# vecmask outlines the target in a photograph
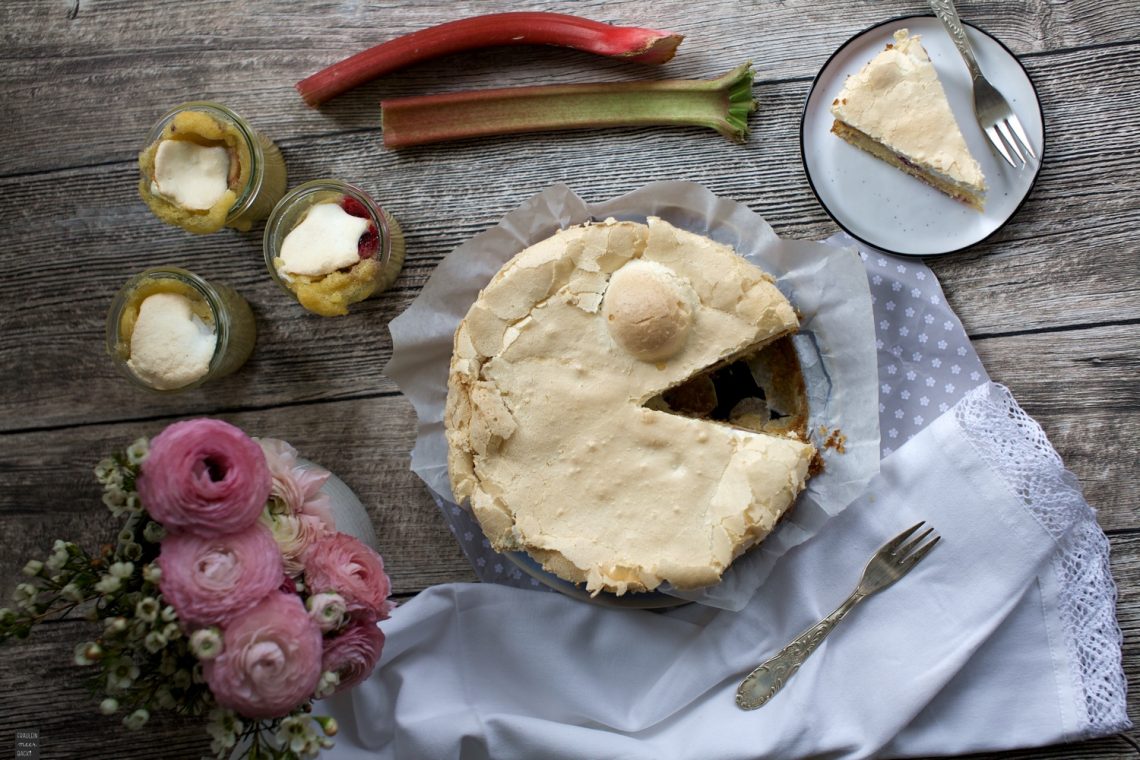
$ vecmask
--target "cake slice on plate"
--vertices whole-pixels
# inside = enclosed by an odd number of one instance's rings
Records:
[[[983,209],[986,185],[981,168],[970,152],[931,61],[919,38],[902,29],[894,33],[894,41],[848,80],[830,108],[835,119],[831,131],[857,147],[916,177],[942,192],[979,210]]]

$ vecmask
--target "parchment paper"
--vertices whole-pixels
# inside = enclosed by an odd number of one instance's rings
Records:
[[[821,429],[841,431],[846,437],[844,453],[823,449],[824,471],[813,478],[788,515],[762,544],[736,560],[719,584],[687,593],[662,586],[661,592],[725,609],[741,609],[764,581],[778,557],[815,534],[823,524],[856,497],[879,468],[878,393],[875,336],[870,293],[864,268],[855,249],[780,239],[763,219],[744,205],[718,197],[698,184],[683,182],[658,182],[601,204],[588,204],[563,184],[548,188],[505,216],[500,223],[455,249],[443,260],[413,304],[390,324],[394,353],[385,370],[412,402],[419,421],[411,468],[444,503],[442,513],[459,535],[455,520],[462,510],[455,509],[447,473],[447,448],[442,421],[454,331],[481,290],[505,262],[525,248],[564,227],[609,217],[643,222],[650,215],[732,246],[744,257],[771,274],[801,316],[801,332],[793,339],[801,363],[810,401],[810,429],[816,436]]]

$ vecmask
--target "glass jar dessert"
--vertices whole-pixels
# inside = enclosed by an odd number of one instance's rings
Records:
[[[280,151],[272,141],[252,129],[248,123],[231,110],[217,103],[196,101],[182,104],[167,112],[151,129],[139,158],[140,176],[139,193],[151,210],[162,221],[199,234],[214,232],[225,226],[244,231],[267,217],[286,189],[286,167]]]
[[[119,370],[135,384],[155,391],[166,392],[185,390],[234,372],[249,358],[256,340],[255,320],[248,303],[232,289],[220,283],[210,283],[191,272],[177,267],[159,267],[145,270],[128,280],[115,297],[108,314],[106,332],[106,348]]]
[[[395,219],[360,188],[339,180],[321,179],[306,183],[292,190],[275,207],[265,228],[263,247],[266,266],[273,278],[307,310],[323,316],[347,315],[349,306],[383,292],[395,281],[403,265],[405,250],[403,235]]]

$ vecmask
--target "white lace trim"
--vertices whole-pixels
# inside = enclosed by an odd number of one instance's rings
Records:
[[[955,420],[983,459],[1005,478],[1029,511],[1060,545],[1052,561],[1058,583],[1058,604],[1073,681],[1085,694],[1079,717],[1079,738],[1115,733],[1131,727],[1126,710],[1126,685],[1121,658],[1122,635],[1115,615],[1116,589],[1109,566],[1109,542],[1097,523],[1094,512],[1084,499],[1074,476],[1064,469],[1061,459],[1048,441],[1042,428],[1019,407],[1006,387],[989,382],[969,392],[954,408]]]

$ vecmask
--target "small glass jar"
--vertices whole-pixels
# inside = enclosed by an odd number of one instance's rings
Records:
[[[114,298],[108,314],[106,328],[106,348],[120,372],[137,385],[154,391],[166,393],[186,390],[234,372],[244,364],[252,352],[256,339],[256,325],[250,306],[237,292],[224,284],[208,282],[192,272],[176,267],[158,267],[145,270],[128,280]],[[151,295],[169,293],[182,296],[190,301],[193,314],[212,330],[216,342],[207,365],[198,375],[183,382],[179,379],[146,378],[132,367],[132,336],[144,301]]]
[[[348,314],[348,306],[381,293],[391,286],[401,271],[405,256],[404,238],[398,223],[363,190],[346,182],[332,179],[319,179],[302,184],[288,193],[275,207],[265,227],[263,242],[265,263],[271,276],[306,309],[322,316],[335,316]],[[320,275],[298,275],[283,271],[281,254],[286,238],[302,222],[313,207],[326,203],[337,203],[351,215],[369,219],[370,225],[365,235],[376,235],[375,250],[364,255],[351,266]]]
[[[148,133],[145,145],[139,156],[141,196],[155,215],[165,222],[199,234],[214,232],[226,226],[242,231],[249,231],[254,224],[266,218],[285,192],[287,179],[284,158],[275,144],[254,129],[235,112],[220,104],[203,101],[194,101],[179,105],[164,114]],[[156,157],[159,145],[168,139],[185,139],[203,146],[224,146],[230,155],[229,187],[213,207],[203,210],[188,209],[161,194],[154,180]]]

